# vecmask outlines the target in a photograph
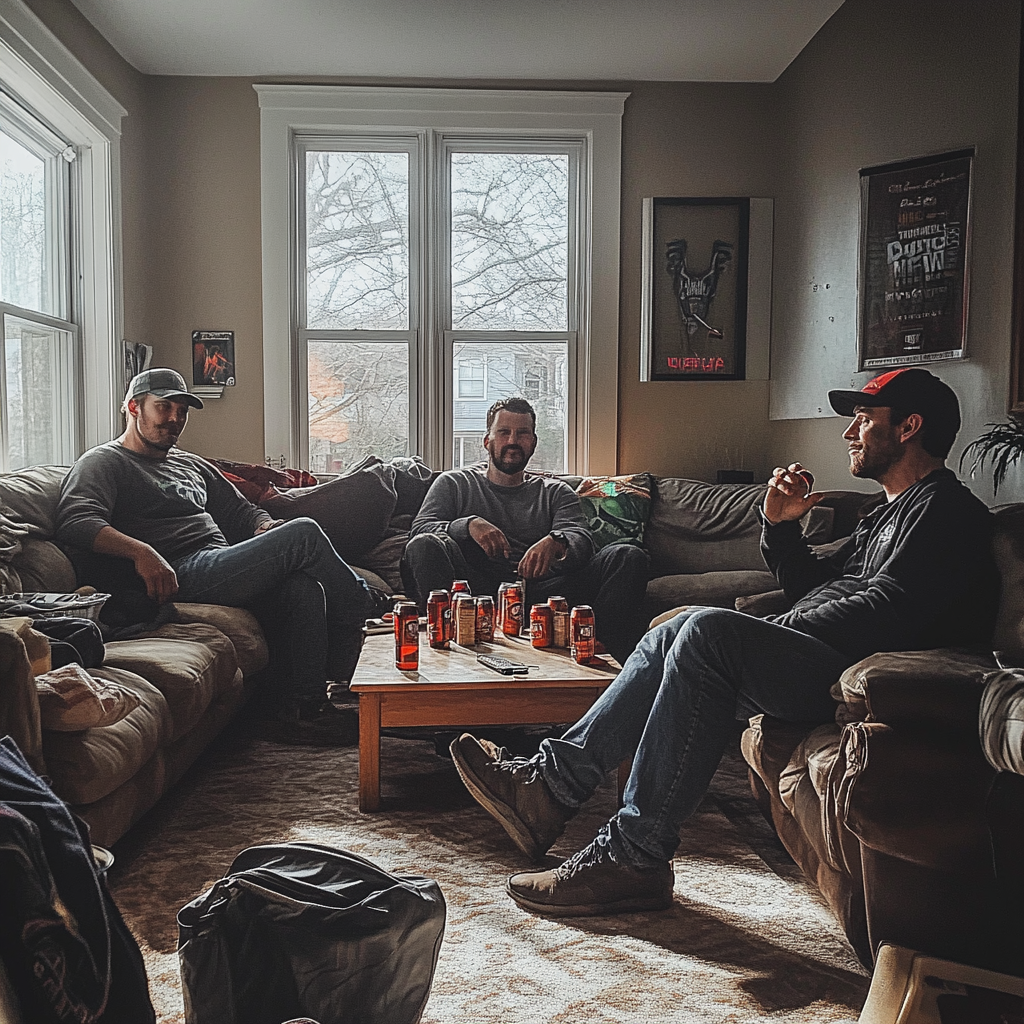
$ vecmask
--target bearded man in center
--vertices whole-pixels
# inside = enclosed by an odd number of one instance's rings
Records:
[[[530,605],[556,595],[565,597],[570,605],[588,604],[594,608],[598,640],[622,663],[636,646],[644,628],[643,604],[649,573],[649,557],[639,546],[616,542],[596,550],[577,493],[563,480],[526,471],[537,445],[535,410],[525,398],[513,397],[496,401],[488,411],[483,445],[488,461],[440,474],[431,487],[414,521],[401,567],[405,587],[424,613],[430,590],[449,589],[454,580],[467,579],[473,595],[496,595],[501,583],[522,580],[525,584],[524,618]]]

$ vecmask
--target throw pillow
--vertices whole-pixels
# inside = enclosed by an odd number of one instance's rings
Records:
[[[397,501],[393,468],[387,465],[375,464],[315,486],[280,491],[272,486],[271,492],[260,501],[260,506],[276,518],[289,520],[304,517],[314,519],[324,531],[341,557],[349,562],[371,549],[384,535]]]
[[[316,477],[305,471],[297,469],[276,469],[263,465],[243,463],[215,459],[211,461],[236,488],[250,501],[257,505],[267,495],[274,493],[274,487],[287,488],[314,487],[318,482]]]
[[[74,732],[113,724],[122,720],[140,705],[141,699],[137,693],[114,682],[94,677],[77,664],[70,664],[35,677],[42,728],[50,731]]]
[[[646,473],[622,476],[585,478],[576,490],[597,549],[613,543],[628,543],[642,547],[645,525],[650,515],[651,501],[651,476]]]

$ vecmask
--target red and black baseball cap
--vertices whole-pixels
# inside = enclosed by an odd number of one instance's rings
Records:
[[[896,408],[906,413],[917,412],[931,425],[951,429],[955,435],[961,425],[960,406],[955,392],[937,376],[921,368],[902,368],[877,376],[866,384],[862,390],[833,390],[828,393],[829,401],[835,412],[842,416],[853,416],[856,406]]]

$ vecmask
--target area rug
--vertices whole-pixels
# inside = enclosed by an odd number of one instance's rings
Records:
[[[160,1024],[184,1024],[176,948],[176,911],[219,879],[239,850],[254,844],[300,840],[342,846],[372,859],[390,871],[424,874],[438,881],[448,903],[447,927],[424,1024],[503,1024],[647,1022],[855,1022],[866,995],[869,980],[813,887],[805,881],[756,810],[739,756],[728,755],[708,796],[682,832],[673,908],[664,912],[557,921],[534,916],[517,908],[503,892],[506,876],[526,866],[506,835],[466,794],[451,763],[422,741],[384,738],[381,759],[383,810],[366,816],[357,811],[358,750],[320,750],[282,746],[256,738],[245,722],[234,725],[166,798],[115,847],[117,860],[110,877],[114,896],[143,949]],[[612,779],[571,824],[553,852],[564,857],[589,841],[616,805]]]

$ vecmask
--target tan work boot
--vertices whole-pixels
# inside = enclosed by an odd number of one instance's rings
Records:
[[[521,851],[534,860],[540,859],[564,830],[565,824],[576,812],[559,804],[554,798],[533,762],[525,758],[502,758],[507,751],[486,741],[478,741],[470,733],[464,733],[451,743],[450,752],[460,776],[474,799],[500,823]]]
[[[595,840],[553,870],[515,874],[508,879],[506,890],[513,900],[524,909],[551,916],[584,916],[668,909],[672,903],[674,876],[671,862],[660,863],[644,870],[614,861],[605,845]]]

